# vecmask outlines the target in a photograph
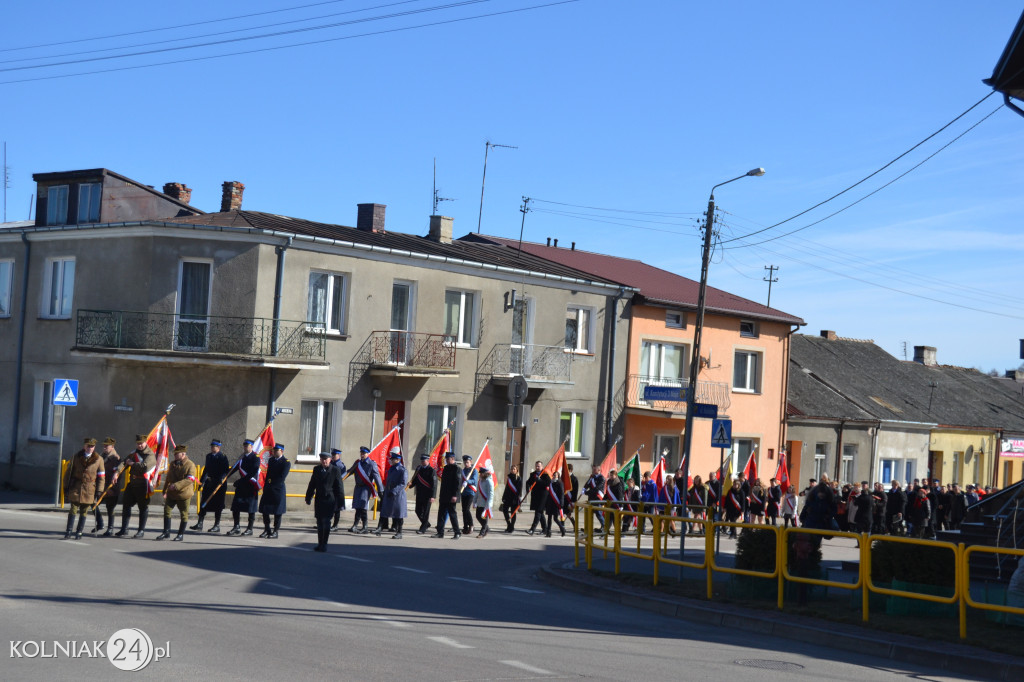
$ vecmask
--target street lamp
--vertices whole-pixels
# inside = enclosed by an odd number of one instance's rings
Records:
[[[715,209],[714,190],[724,185],[746,177],[762,177],[766,171],[762,168],[755,168],[742,175],[715,185],[711,190],[704,229],[701,276],[698,299],[697,314],[686,399],[686,415],[684,437],[683,481],[688,486],[691,457],[694,410],[696,399],[696,390],[700,365],[700,352],[705,310],[707,282]],[[687,516],[688,488],[681,497],[681,511],[683,518]],[[680,535],[680,561],[685,560],[684,550],[686,533],[684,527]],[[680,580],[682,577],[682,567],[680,567]]]

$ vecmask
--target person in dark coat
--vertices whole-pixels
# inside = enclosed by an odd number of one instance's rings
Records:
[[[727,492],[725,500],[725,512],[726,520],[731,523],[741,522],[746,506],[745,501],[746,499],[743,493],[742,482],[738,479],[733,481],[731,489]],[[736,527],[729,527],[729,537],[736,538]]]
[[[277,539],[282,517],[286,512],[286,488],[285,481],[290,471],[290,462],[284,455],[284,444],[276,443],[273,449],[273,454],[268,461],[262,497],[259,504],[259,510],[262,514],[265,528],[260,538]],[[274,523],[272,530],[270,520],[272,515]]]
[[[148,516],[148,510],[150,497],[149,482],[146,478],[146,473],[156,467],[156,457],[152,450],[147,444],[148,435],[136,434],[136,449],[125,457],[122,465],[128,472],[129,479],[125,486],[122,496],[122,517],[121,530],[114,535],[121,538],[127,535],[133,506],[137,506],[139,511],[139,527],[133,538],[143,538]]]
[[[366,533],[368,517],[367,511],[371,500],[377,498],[383,486],[377,464],[368,456],[370,448],[363,446],[360,450],[359,458],[350,469],[349,475],[355,477],[355,486],[353,494],[353,507],[355,514],[353,525],[349,530],[353,533]]]
[[[391,520],[390,526],[394,533],[391,539],[401,539],[404,519],[407,515],[407,507],[406,486],[408,482],[408,473],[402,462],[401,452],[393,451],[390,455],[390,466],[387,473],[383,490],[380,511],[380,516]],[[382,533],[380,528],[373,532],[378,536]]]
[[[217,439],[213,439],[210,444],[210,451],[206,456],[200,482],[202,492],[197,522],[191,529],[197,531],[202,531],[204,526],[204,518],[207,512],[214,512],[214,524],[207,532],[220,532],[219,524],[222,512],[225,506],[226,486],[221,484],[226,478],[230,470],[230,466],[227,456],[221,452],[222,442]]]
[[[331,528],[332,531],[337,531],[339,525],[341,512],[346,509],[344,482],[345,476],[348,470],[341,458],[342,452],[339,448],[331,448],[331,464],[339,469],[342,481],[341,486],[341,494],[337,502],[337,506],[334,513],[333,522]]]
[[[237,473],[239,477],[234,483],[235,492],[231,507],[233,519],[233,527],[225,534],[234,536],[241,535],[246,536],[251,535],[258,507],[258,477],[260,466],[260,454],[253,451],[254,440],[246,439],[244,443],[244,451],[229,474]],[[246,531],[240,530],[240,516],[243,512],[248,515]]]
[[[940,513],[938,497],[938,486],[932,478],[932,482],[930,486],[921,486],[926,490],[926,494],[929,504],[930,517],[928,523],[928,528],[926,533],[926,537],[934,539],[936,530],[942,528],[938,525]]]
[[[773,526],[777,525],[777,520],[780,513],[782,499],[783,493],[781,487],[778,483],[777,479],[771,477],[769,487],[767,493],[767,505],[765,511],[768,523]]]
[[[928,498],[927,491],[924,487],[919,487],[912,500],[908,501],[907,512],[908,520],[911,525],[911,534],[916,537],[924,537],[929,534],[930,530],[931,506]]]
[[[83,448],[74,455],[69,464],[64,484],[65,498],[70,504],[66,532],[64,536],[65,540],[71,539],[80,540],[86,520],[88,509],[102,494],[105,488],[105,470],[103,458],[99,453],[95,452],[96,440],[92,438],[85,438]],[[77,527],[73,533],[74,526],[77,516]]]
[[[903,518],[906,512],[907,501],[907,494],[902,488],[899,481],[894,479],[891,483],[892,486],[887,494],[886,509],[885,514],[888,533],[896,533],[896,527]]]
[[[460,476],[460,468],[455,461],[455,453],[449,451],[446,455],[446,463],[441,473],[438,497],[439,508],[436,526],[437,532],[433,537],[444,538],[444,529],[446,521],[451,521],[455,539],[460,539],[462,530],[459,525],[456,508],[459,496]]]
[[[107,525],[104,527],[103,518],[98,503],[94,510],[96,525],[92,532],[95,534],[106,529],[101,537],[110,537],[113,533],[113,523],[114,515],[118,501],[119,493],[116,478],[117,469],[120,462],[120,457],[115,448],[116,440],[108,436],[102,443],[103,448],[100,454],[104,461],[105,493],[102,497],[106,510]]]
[[[546,493],[551,478],[542,473],[543,465],[541,461],[535,461],[535,470],[530,473],[526,483],[526,489],[530,499],[530,508],[535,514],[530,528],[527,532],[528,535],[533,535],[539,522],[542,532],[546,532],[544,516]]]
[[[823,475],[820,481],[806,493],[807,500],[801,513],[801,524],[806,527],[827,530],[833,527],[837,511],[837,506],[834,493],[827,478]],[[818,539],[819,545],[821,536],[812,536]]]
[[[950,517],[950,513],[953,501],[952,488],[944,486],[939,486],[936,496],[938,507],[937,513],[938,519],[936,526],[936,530],[951,530]]]
[[[338,497],[342,495],[341,484],[341,476],[337,468],[330,464],[330,454],[323,451],[320,455],[320,465],[314,468],[310,478],[305,497],[305,503],[309,506],[315,497],[314,513],[316,520],[318,539],[318,543],[314,551],[325,552],[330,532],[330,527]]]
[[[583,487],[583,493],[587,496],[588,502],[592,505],[604,499],[606,482],[599,465],[594,464],[592,468],[592,473]],[[604,517],[602,513],[596,511],[595,516],[600,524],[600,528],[598,532],[604,532]]]
[[[472,533],[473,527],[473,504],[477,493],[478,473],[473,466],[473,458],[469,455],[463,455],[463,468],[460,472],[460,490],[463,524],[462,533]]]
[[[950,529],[954,530],[958,530],[966,514],[967,503],[967,499],[964,493],[960,488],[958,484],[953,484],[950,488],[950,503],[948,519]]]
[[[638,511],[643,494],[641,488],[637,487],[634,479],[630,478],[627,481],[627,486],[624,495],[624,506],[627,511]],[[628,514],[622,514],[621,529],[622,534],[626,534],[629,530],[636,517]],[[645,518],[640,518],[638,525],[638,533],[643,533]],[[650,513],[650,507],[645,507],[645,513]]]
[[[563,519],[564,489],[558,472],[555,472],[554,477],[549,480],[547,496],[545,500],[545,510],[546,516],[545,537],[551,537],[552,523],[557,524],[560,530],[561,536],[565,537],[565,527]]]
[[[871,493],[873,501],[873,517],[871,533],[884,534],[886,531],[885,521],[886,517],[887,499],[888,497],[881,482],[875,482],[873,491]]]
[[[430,455],[422,453],[419,457],[420,463],[407,487],[414,489],[415,499],[415,513],[420,523],[417,534],[423,534],[432,526],[429,522],[431,507],[436,497],[437,477],[435,469],[429,465]]]
[[[506,478],[506,483],[500,507],[506,522],[506,528],[505,533],[513,533],[514,529],[516,517],[514,515],[519,504],[520,494],[522,486],[522,480],[517,466],[512,465]]]
[[[574,512],[574,508],[579,495],[579,484],[578,479],[573,472],[573,466],[570,462],[567,466],[569,473],[569,480],[562,482],[565,489],[564,498],[563,509],[565,517],[573,526],[574,532],[576,532],[576,524]]]
[[[862,533],[867,533],[871,531],[873,521],[874,499],[871,494],[867,481],[862,481],[860,492],[853,498],[853,503],[855,507],[854,516],[855,529],[850,529]]]

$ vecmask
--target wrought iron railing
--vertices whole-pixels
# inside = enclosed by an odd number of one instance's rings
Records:
[[[233,356],[325,361],[324,324],[316,322],[216,316],[203,317],[149,312],[79,309],[77,313],[76,349],[97,349],[219,354]]]
[[[626,387],[626,398],[627,406],[655,409],[677,413],[686,413],[686,400],[673,401],[661,400],[644,400],[644,390],[647,386],[670,387],[683,389],[689,385],[689,381],[685,379],[668,379],[660,377],[641,375],[629,375]],[[718,382],[698,381],[695,399],[698,403],[716,404],[721,412],[725,412],[730,406],[730,389],[728,383]]]
[[[484,362],[489,363],[488,370],[492,376],[507,376],[520,375],[527,379],[566,382],[571,381],[571,368],[574,355],[561,346],[548,346],[525,344],[497,344]]]
[[[455,370],[456,347],[451,337],[439,334],[431,334],[401,331],[374,331],[371,336],[371,365],[388,366],[433,370]]]

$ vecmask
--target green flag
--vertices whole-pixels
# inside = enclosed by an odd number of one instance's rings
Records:
[[[628,479],[632,479],[636,484],[639,487],[641,481],[640,466],[639,467],[638,453],[634,453],[632,457],[623,464],[619,471],[619,477],[623,480],[624,484]]]

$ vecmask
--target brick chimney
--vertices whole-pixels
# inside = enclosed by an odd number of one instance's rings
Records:
[[[363,204],[357,204],[357,229],[377,233],[385,233],[385,213],[386,205],[373,203],[365,203]]]
[[[453,235],[453,218],[439,215],[431,215],[430,220],[428,238],[433,241],[443,244],[451,244]]]
[[[1007,370],[1005,373],[1005,378],[1011,379],[1019,383],[1024,383],[1024,370],[1017,369],[1015,370]]]
[[[191,198],[192,190],[182,183],[171,182],[173,183],[166,183],[163,187],[163,193],[177,200],[185,203],[189,203]]]
[[[837,340],[838,337],[836,332],[831,330],[820,330],[820,336],[828,340]]]
[[[928,366],[937,366],[936,352],[936,348],[928,346],[914,346],[914,362]]]
[[[222,189],[222,197],[221,212],[241,210],[243,194],[245,187],[243,183],[235,181],[223,182]]]

